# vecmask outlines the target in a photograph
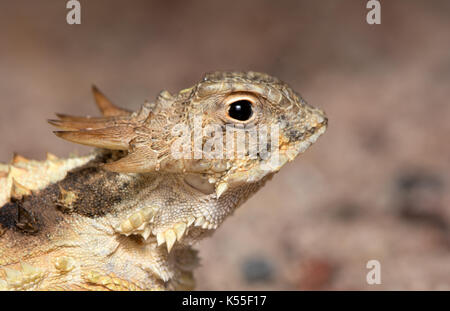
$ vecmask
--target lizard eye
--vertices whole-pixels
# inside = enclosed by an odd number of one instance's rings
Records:
[[[247,100],[240,100],[230,104],[228,111],[228,115],[232,118],[241,121],[247,121],[251,117],[253,113],[252,108],[252,103]]]
[[[248,121],[248,120],[252,119],[253,114],[253,108],[255,100],[253,96],[245,95],[233,95],[228,98],[227,103],[227,116],[232,119],[242,122]]]

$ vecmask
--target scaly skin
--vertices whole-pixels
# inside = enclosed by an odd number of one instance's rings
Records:
[[[163,90],[154,103],[146,103],[136,114],[114,106],[94,87],[96,101],[104,116],[100,118],[87,118],[59,115],[59,120],[48,121],[66,131],[54,132],[68,141],[98,147],[90,156],[59,159],[49,154],[45,162],[32,161],[16,155],[10,165],[0,165],[0,278],[0,289],[11,290],[142,290],[191,289],[195,286],[192,274],[198,260],[192,245],[215,230],[238,207],[260,188],[285,164],[307,149],[326,129],[327,119],[322,111],[307,104],[284,83],[265,74],[255,73],[217,73],[208,75],[198,84],[175,95]],[[225,134],[227,125],[238,125],[237,133],[243,133],[248,140],[251,134],[242,127],[278,125],[279,136],[270,136],[266,143],[274,144],[279,152],[279,161],[273,162],[275,151],[250,157],[250,143],[246,145],[242,157],[208,158],[177,158],[172,152],[178,137],[174,136],[173,127],[178,124],[189,124],[188,144],[192,152],[198,149],[192,132],[199,117],[202,127],[215,126],[218,131]],[[230,105],[244,101],[251,104],[252,113],[246,120],[238,120],[230,114]],[[227,153],[231,147],[220,140],[218,145]],[[207,143],[208,137],[202,137],[200,147]]]

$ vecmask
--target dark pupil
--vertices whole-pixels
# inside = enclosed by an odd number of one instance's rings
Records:
[[[246,100],[240,100],[231,104],[229,107],[228,113],[231,118],[241,121],[245,121],[249,119],[252,115],[252,103]]]

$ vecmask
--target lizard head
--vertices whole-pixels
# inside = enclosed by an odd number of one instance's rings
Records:
[[[206,75],[201,82],[174,95],[166,91],[161,92],[154,103],[145,103],[138,112],[132,113],[114,106],[95,88],[94,92],[97,102],[104,115],[102,118],[84,118],[59,115],[61,120],[50,120],[50,123],[70,131],[55,132],[58,136],[74,142],[107,149],[126,150],[128,154],[115,162],[105,164],[104,168],[114,172],[127,173],[150,173],[155,171],[185,174],[187,183],[198,190],[208,194],[215,192],[217,199],[226,191],[244,184],[255,183],[276,172],[285,164],[307,149],[327,128],[327,119],[323,111],[309,105],[285,83],[267,74],[252,72],[217,72]]]
[[[244,184],[260,181],[266,176],[276,172],[287,162],[293,160],[298,154],[303,152],[325,132],[327,125],[327,119],[323,111],[309,105],[285,83],[267,74],[252,72],[239,73],[235,72],[218,72],[205,75],[203,80],[190,90],[189,105],[191,132],[194,145],[202,146],[203,158],[190,162],[191,166],[203,166],[203,172],[208,174],[210,180],[215,183],[215,190],[218,197],[226,190]],[[199,123],[203,129],[203,137],[195,137],[195,130]]]

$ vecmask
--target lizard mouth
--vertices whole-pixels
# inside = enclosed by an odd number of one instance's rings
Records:
[[[317,141],[317,140],[326,130],[328,126],[328,119],[324,113],[324,112],[318,109],[314,113],[311,119],[311,123],[308,127],[305,134],[300,140],[300,141],[306,145],[309,144],[306,148]]]
[[[280,156],[281,161],[280,166],[287,162],[294,160],[298,155],[305,152],[311,145],[315,143],[320,136],[327,130],[328,122],[325,116],[323,121],[310,129],[308,134],[297,140],[292,143],[288,144],[289,146],[282,151]]]
[[[321,122],[310,130],[310,133],[312,133],[303,140],[305,140],[311,143],[315,143],[318,138],[325,132],[328,126],[328,118],[324,116],[322,116],[322,122]]]
[[[312,134],[308,136],[300,142],[299,146],[298,147],[298,153],[303,153],[307,149],[313,144],[314,144],[321,135],[324,134],[327,128],[327,120],[323,123],[316,127]]]
[[[327,125],[325,124],[320,126],[314,131],[314,133],[313,134],[307,137],[305,141],[311,144],[315,143],[320,136],[326,131],[327,127]]]

